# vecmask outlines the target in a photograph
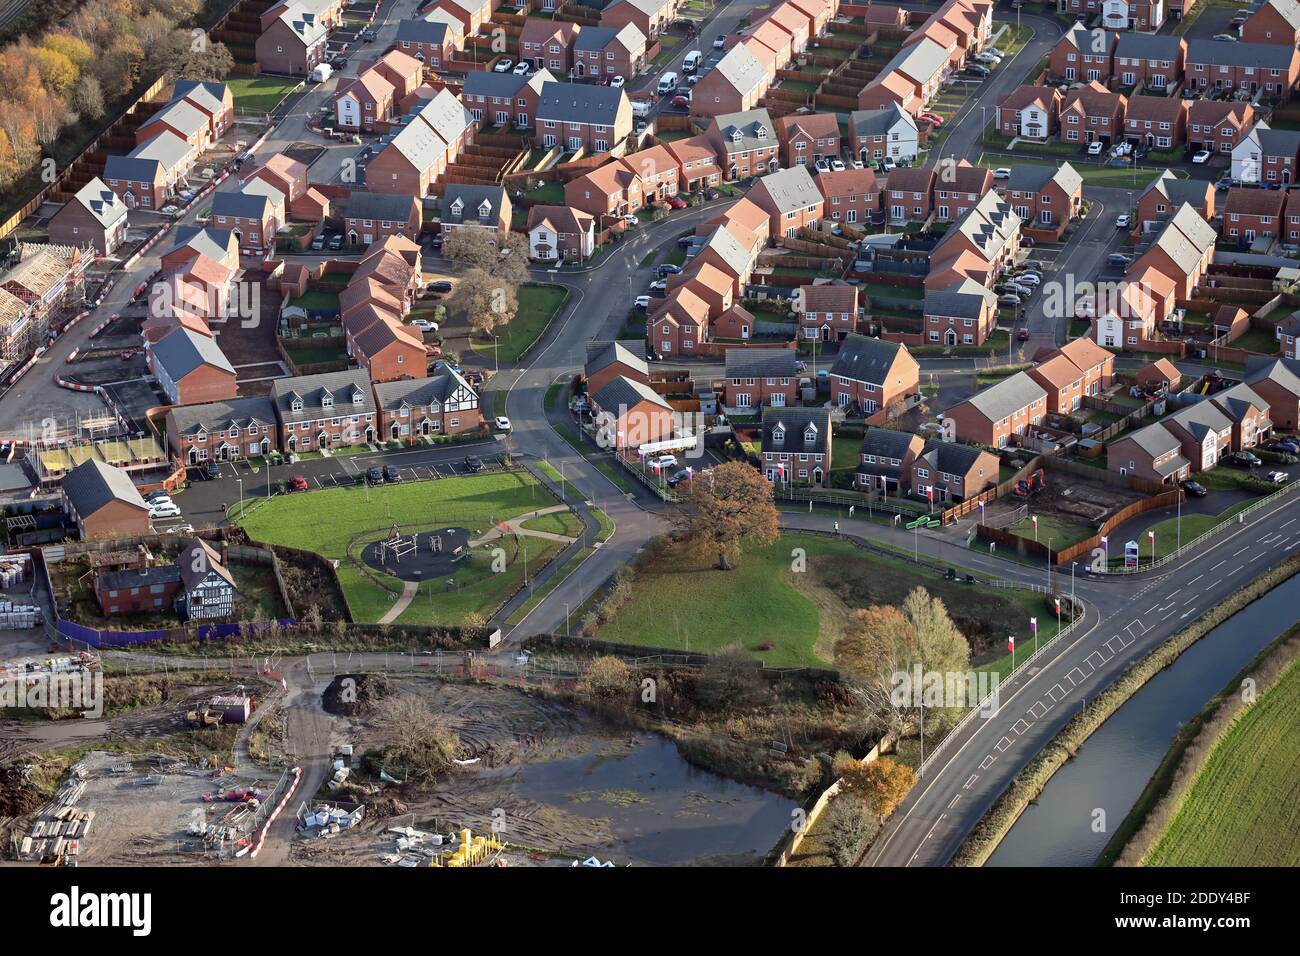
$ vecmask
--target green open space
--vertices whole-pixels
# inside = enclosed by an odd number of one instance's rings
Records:
[[[521,621],[557,587],[580,566],[596,549],[588,547],[580,549],[560,566],[548,579],[535,589],[529,597],[507,620],[507,624],[514,625]]]
[[[228,77],[224,81],[231,92],[236,109],[257,112],[270,112],[295,88],[300,85],[302,81],[281,77],[261,75],[257,76],[236,76]]]
[[[490,336],[471,335],[470,343],[475,350],[492,357],[496,364],[514,364],[541,338],[568,298],[568,291],[562,287],[550,285],[524,285],[517,289],[518,309],[514,319],[499,328],[496,341]]]
[[[575,537],[580,536],[585,528],[580,517],[568,510],[563,510],[528,519],[520,524],[522,529]]]
[[[1047,513],[1035,515],[1030,514],[1020,521],[1007,527],[1007,531],[1018,536],[1047,545],[1050,539],[1051,548],[1058,551],[1088,538],[1097,533],[1089,523],[1061,514]],[[1037,517],[1037,527],[1036,532],[1033,518]]]
[[[832,662],[834,644],[851,610],[881,604],[899,604],[919,585],[943,600],[952,618],[972,646],[972,661],[989,654],[1012,633],[1020,641],[1030,639],[1029,617],[1038,616],[1041,640],[1049,633],[1043,627],[1050,605],[1041,594],[949,581],[940,573],[907,561],[865,551],[846,541],[801,534],[783,534],[775,544],[744,555],[734,571],[716,571],[712,559],[695,557],[664,543],[635,566],[631,598],[596,635],[603,640],[695,652],[713,652],[736,643],[771,666],[829,666]]]
[[[1155,533],[1155,551],[1157,559],[1178,550],[1180,544],[1186,544],[1215,527],[1229,520],[1253,504],[1255,499],[1249,499],[1237,503],[1217,515],[1199,514],[1183,514],[1180,519],[1177,515],[1154,524],[1149,530]],[[1142,543],[1142,553],[1145,557],[1149,550],[1150,541],[1147,537]]]
[[[493,523],[554,504],[554,498],[524,471],[507,472],[368,488],[363,485],[277,496],[251,509],[240,521],[252,540],[310,550],[338,563],[338,576],[355,622],[375,622],[389,610],[404,584],[392,576],[358,569],[347,557],[348,544],[356,539],[358,560],[362,544],[387,537],[395,524],[405,534],[442,527],[465,527],[476,537],[491,529]],[[510,537],[504,543],[509,561],[505,572],[493,573],[493,548],[503,545],[499,540],[475,549],[460,565],[449,588],[446,578],[421,584],[420,596],[400,618],[401,623],[462,624],[473,614],[487,616],[514,591],[522,580],[524,553]],[[523,535],[518,541],[526,546],[530,574],[561,547],[557,543]]]

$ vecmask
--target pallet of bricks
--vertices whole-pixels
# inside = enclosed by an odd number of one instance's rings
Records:
[[[95,811],[80,810],[75,806],[86,790],[86,770],[79,764],[70,771],[67,779],[53,798],[37,812],[27,834],[21,839],[18,855],[22,860],[34,860],[50,864],[75,865],[81,848],[81,841],[86,838],[95,817]]]

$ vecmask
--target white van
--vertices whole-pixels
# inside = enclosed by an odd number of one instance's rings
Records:
[[[662,76],[657,86],[657,92],[661,95],[672,92],[678,86],[678,75],[674,72],[668,72]]]
[[[698,68],[703,59],[703,54],[699,51],[692,51],[685,56],[682,67],[684,73],[694,73]]]
[[[652,104],[647,100],[632,100],[632,111],[634,116],[639,118],[648,116],[651,112],[653,108]]]

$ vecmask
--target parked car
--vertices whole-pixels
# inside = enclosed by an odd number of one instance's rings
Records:
[[[712,43],[713,48],[720,50],[725,48],[726,43],[726,39],[725,35],[718,35]]]
[[[397,466],[390,464],[385,466],[383,470],[384,478],[386,482],[400,482],[400,472]]]
[[[621,75],[615,75],[610,81],[611,88],[622,88],[625,84],[625,78]]]
[[[493,69],[497,73],[510,73],[514,65],[514,61],[510,58],[503,58],[497,62]]]
[[[1042,277],[1036,273],[1032,272],[1023,272],[1015,275],[1014,279],[1017,283],[1026,284],[1035,287],[1041,285]]]
[[[1289,438],[1279,438],[1270,445],[1270,449],[1289,454],[1300,454],[1300,440]]]
[[[342,234],[336,234],[329,239],[328,244],[328,249],[332,251],[336,251],[342,248],[344,238]]]
[[[421,331],[421,333],[436,333],[439,329],[439,325],[433,321],[421,318],[412,320],[411,325]]]
[[[1131,225],[1131,216],[1126,213],[1118,216],[1115,223],[1116,228],[1129,228]]]
[[[1231,456],[1230,461],[1235,464],[1245,467],[1259,467],[1263,461],[1250,451],[1240,451]]]
[[[1266,480],[1274,484],[1284,484],[1289,480],[1289,476],[1287,473],[1280,471],[1272,471],[1265,476]]]
[[[633,303],[635,307],[643,311],[648,310],[651,299],[651,297],[647,295],[643,295],[641,296],[637,296]]]
[[[658,276],[663,277],[679,274],[682,270],[680,266],[670,263],[664,263],[657,267],[656,271]]]
[[[380,466],[375,466],[368,469],[367,474],[367,480],[369,484],[375,485],[382,484],[384,480],[384,471]]]
[[[1195,497],[1203,497],[1207,495],[1208,491],[1204,486],[1193,480],[1186,480],[1181,482],[1181,486],[1186,493]]]
[[[431,293],[445,294],[451,292],[453,287],[449,280],[436,280],[426,284],[425,291]]]
[[[1011,169],[1007,167],[1000,167],[995,169],[993,174],[995,179],[1009,179],[1011,174]]]
[[[1091,156],[1099,156],[1103,151],[1104,145],[1099,141],[1094,141],[1089,143],[1086,149],[1087,154]]]
[[[991,75],[991,70],[987,67],[976,63],[972,63],[965,68],[965,72],[969,75],[981,78],[986,78]]]
[[[1036,272],[1040,274],[1045,270],[1045,265],[1041,260],[1033,259],[1027,259],[1022,265],[1029,270]]]
[[[481,459],[477,456],[469,455],[464,460],[464,466],[471,472],[476,473],[484,470],[484,465]]]
[[[204,473],[206,479],[211,480],[220,477],[220,470],[219,463],[213,460],[209,460],[205,466]]]
[[[687,208],[688,205],[686,201],[676,196],[667,198],[666,202],[671,208],[679,210],[682,209]]]
[[[293,492],[306,491],[310,488],[304,475],[292,475],[286,482],[287,489]]]
[[[1215,34],[1212,38],[1214,41],[1227,42],[1238,42],[1239,38],[1235,35],[1226,33]]]
[[[672,455],[663,455],[646,461],[648,467],[657,472],[663,472],[671,468],[676,468],[678,464],[677,459]]]
[[[310,245],[311,250],[315,251],[319,251],[323,249],[326,241],[323,234],[318,234],[313,239]]]
[[[165,491],[161,490],[154,490],[142,496],[146,502],[152,503],[160,500],[171,501],[169,494]],[[216,464],[216,462],[211,462],[211,464]]]
[[[721,194],[718,190],[712,187],[708,187],[704,189],[703,193],[705,200],[710,201],[716,200]]]
[[[690,468],[683,468],[674,472],[668,477],[667,482],[668,487],[673,488],[692,477],[692,473]]]
[[[1114,266],[1126,266],[1131,264],[1133,260],[1131,256],[1121,253],[1112,253],[1107,256],[1107,264]]]
[[[1210,151],[1206,150],[1201,150],[1192,157],[1192,162],[1195,164],[1204,164],[1208,162],[1212,155]]]
[[[531,71],[530,64],[526,61],[520,61],[514,68],[512,72],[515,75],[528,75]]]
[[[831,172],[836,172],[845,171],[845,165],[839,158],[832,158],[829,163]]]
[[[827,160],[823,159],[819,159],[814,162],[814,169],[816,173],[825,173],[830,171],[830,166]]]
[[[666,291],[667,287],[666,279],[659,279],[654,281],[649,285],[649,289],[651,292]]]
[[[496,431],[501,432],[509,433],[512,429],[511,423],[508,417],[502,416],[497,416],[494,420],[494,427]]]
[[[674,107],[680,109],[688,109],[690,105],[690,98],[686,95],[677,95],[672,99],[671,104]]]
[[[149,514],[150,519],[169,518],[181,516],[181,510],[173,503],[169,501],[168,502],[156,504],[150,507]]]
[[[1220,192],[1229,190],[1232,185],[1231,175],[1226,174],[1215,182],[1215,190]]]
[[[883,171],[888,172],[897,167],[897,164],[893,158],[888,156],[883,159],[880,167]]]
[[[1022,301],[1017,294],[1007,293],[999,296],[998,301],[999,306],[1017,307],[1021,305]]]
[[[1028,328],[1022,326],[1017,330],[1016,337],[1017,341],[1029,341],[1030,333]]]

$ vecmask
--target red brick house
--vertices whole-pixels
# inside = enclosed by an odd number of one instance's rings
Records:
[[[1234,148],[1246,135],[1255,123],[1255,112],[1251,103],[1232,103],[1220,100],[1199,99],[1191,103],[1188,113],[1188,147],[1194,151],[1206,150],[1214,154],[1231,154]]]
[[[677,140],[664,144],[679,166],[680,172],[680,185],[683,192],[698,193],[708,187],[715,187],[723,180],[723,174],[718,162],[717,154],[706,136],[698,135],[685,139]]]
[[[1023,435],[1027,426],[1040,424],[1047,413],[1047,392],[1025,372],[1019,372],[981,391],[947,410],[944,417],[953,420],[956,440],[998,448],[1005,447],[1013,437]]]
[[[678,9],[678,0],[615,0],[602,8],[600,14],[600,26],[605,27],[621,28],[629,24],[635,25],[638,29],[649,41],[653,41],[672,23]]]
[[[148,506],[126,472],[92,457],[67,472],[60,485],[61,505],[68,519],[77,526],[82,540],[89,540],[150,534],[152,530]]]
[[[371,161],[365,172],[365,187],[374,192],[397,193],[422,197],[427,194],[432,183],[441,177],[447,166],[458,158],[463,148],[473,142],[475,119],[450,90],[444,88],[403,123],[400,129]]]
[[[233,94],[225,83],[188,80],[177,80],[173,89],[172,100],[185,100],[199,109],[208,117],[209,142],[216,142],[234,121],[234,109]]]
[[[548,71],[542,70],[526,76],[509,73],[499,73],[484,71],[471,72],[466,77],[462,93],[463,102],[475,121],[488,125],[507,126],[528,130],[536,120],[538,102],[543,84],[554,79]]]
[[[343,129],[373,132],[377,123],[387,124],[392,117],[397,94],[394,85],[379,71],[372,68],[351,79],[341,80],[333,101],[336,125]]]
[[[852,406],[859,408],[869,419],[879,413],[886,413],[911,395],[919,393],[919,365],[903,344],[850,333],[842,342],[830,371],[832,404],[841,408]]]
[[[871,222],[880,215],[880,191],[877,186],[875,173],[869,169],[848,168],[838,172],[825,172],[816,176],[814,181],[824,200],[824,214],[826,218],[852,225],[859,225]]]
[[[1252,43],[1288,45],[1292,47],[1300,47],[1300,10],[1292,0],[1268,0],[1250,14],[1241,28],[1241,40]]]
[[[588,343],[586,351],[587,358],[584,367],[585,384],[589,394],[599,391],[614,378],[622,377],[649,384],[649,367],[643,356],[634,352],[621,341]]]
[[[1300,364],[1290,360],[1273,358],[1260,357],[1248,359],[1244,381],[1269,404],[1271,421],[1276,430],[1294,431],[1300,423]]]
[[[182,99],[171,101],[142,123],[135,131],[135,141],[138,146],[165,132],[170,132],[186,142],[196,150],[206,149],[211,143],[212,137],[209,122],[210,116],[188,101]]]
[[[436,367],[435,373],[427,378],[399,381],[375,382],[374,391],[379,418],[379,432],[385,439],[401,441],[437,435],[455,435],[481,428],[483,423],[478,396],[464,378],[441,361]]]
[[[1137,208],[1137,227],[1145,232],[1155,228],[1157,223],[1167,219],[1183,204],[1187,203],[1207,222],[1215,219],[1217,199],[1213,184],[1204,180],[1178,178],[1171,170],[1166,170],[1150,184],[1139,198]]]
[[[807,169],[800,166],[771,173],[759,179],[746,197],[769,214],[770,236],[794,237],[799,230],[822,219],[824,211],[824,200]]]
[[[273,197],[264,194],[254,187],[264,180],[252,179],[237,191],[218,191],[212,195],[211,224],[219,229],[230,230],[238,236],[241,249],[269,249],[283,220],[284,199],[277,203]]]
[[[1183,80],[1186,60],[1186,44],[1181,36],[1137,32],[1117,33],[1114,54],[1114,75],[1122,87],[1131,88],[1141,85],[1146,89],[1157,91],[1171,89]]]
[[[933,167],[907,167],[892,170],[885,188],[883,202],[885,215],[892,222],[924,222],[933,211],[933,202],[936,179]]]
[[[174,330],[148,348],[149,367],[170,403],[174,405],[198,404],[233,399],[238,393],[235,371],[213,338],[182,327]]]
[[[354,191],[349,195],[344,217],[344,230],[345,240],[348,245],[368,245],[392,235],[400,235],[413,239],[418,236],[422,227],[422,203],[413,196],[363,191]]]
[[[1045,141],[1057,135],[1062,97],[1056,87],[1030,86],[1020,86],[1000,99],[996,106],[997,130],[1002,136]]]
[[[564,184],[565,205],[582,211],[597,218],[597,232],[605,229],[611,221],[634,213],[645,205],[645,199],[641,191],[641,181],[639,176],[624,164],[616,161],[607,164]]]
[[[376,407],[370,379],[364,368],[346,371],[275,379],[271,386],[279,432],[279,447],[286,452],[313,451],[324,448],[349,447],[372,443],[377,439]]]
[[[1190,299],[1212,261],[1216,236],[1214,230],[1188,205],[1182,205],[1160,230],[1154,242],[1129,269],[1130,275],[1140,274],[1146,267],[1153,267],[1174,282],[1176,298],[1180,301]]]
[[[998,485],[1000,466],[999,457],[979,447],[938,440],[927,441],[921,452],[913,458],[909,474],[910,493],[937,506],[966,501]]]
[[[925,448],[925,441],[917,434],[872,426],[866,429],[858,451],[858,458],[854,476],[854,487],[860,491],[877,493],[887,497],[892,487],[895,495],[903,494],[912,481],[912,464]]]
[[[305,76],[325,59],[328,25],[319,13],[313,12],[298,1],[274,7],[263,16],[262,31],[255,42],[255,55],[259,72],[298,76]]]
[[[647,205],[659,203],[680,193],[680,167],[674,155],[663,145],[658,144],[628,155],[619,161],[640,177],[641,183],[641,193]]]
[[[976,206],[980,199],[992,190],[994,181],[992,171],[982,166],[975,166],[963,159],[954,163],[942,159],[935,168],[936,174],[933,189],[933,206],[936,219],[943,222],[951,222],[960,218]]]
[[[1083,196],[1083,179],[1070,163],[1062,162],[1057,166],[1018,164],[1012,166],[1010,177],[1002,181],[1002,195],[1023,223],[1023,230],[1049,241],[1058,240],[1070,222],[1080,216]]]
[[[671,290],[668,295],[647,319],[647,341],[651,351],[662,358],[698,354],[698,346],[709,340],[710,314],[710,304],[698,295],[694,284],[685,284]]]
[[[892,107],[896,107],[914,117],[924,109],[926,101],[922,97],[915,84],[900,74],[882,71],[858,93],[858,110],[875,110]]]
[[[609,152],[619,146],[632,131],[632,116],[630,102],[622,88],[573,83],[543,82],[537,108],[537,120],[534,136],[534,146],[546,149],[558,145],[567,150],[583,150],[588,154]]]
[[[630,23],[620,28],[608,27],[582,27],[573,45],[574,72],[577,77],[592,76],[622,76],[629,79],[639,74],[646,64],[647,41],[645,36],[635,24]]]
[[[1284,102],[1288,101],[1300,75],[1300,53],[1294,45],[1267,43],[1226,43],[1203,39],[1187,40],[1186,86],[1197,90],[1220,89],[1243,90],[1253,94],[1259,90]]]
[[[125,239],[128,222],[128,208],[120,197],[96,176],[84,186],[49,219],[47,228],[50,243],[82,247],[90,243],[98,256],[110,255]]]
[[[1096,80],[1081,88],[1070,92],[1062,104],[1060,119],[1060,141],[1074,144],[1091,142],[1099,140],[1106,143],[1117,142],[1122,133],[1127,107],[1127,97],[1109,91]]]
[[[794,349],[726,349],[722,405],[743,412],[754,408],[770,406],[781,408],[796,405],[799,373]]]
[[[1186,101],[1175,97],[1135,95],[1129,98],[1124,121],[1124,139],[1158,151],[1167,151],[1186,143],[1188,106]]]
[[[349,353],[368,374],[372,382],[389,382],[404,379],[421,379],[427,375],[427,354],[422,335],[419,330],[388,317],[384,317],[358,328],[348,328],[346,339]]]
[[[740,179],[755,175],[761,176],[766,174],[770,166],[779,164],[778,151],[780,147],[778,134],[766,109],[753,109],[742,112],[717,115],[710,122],[704,135],[716,152],[717,159],[727,179]]]
[[[456,18],[445,14],[435,19],[406,19],[399,21],[395,38],[396,48],[420,61],[427,69],[436,71],[452,60],[456,53],[464,49],[465,41],[464,25]]]
[[[691,101],[691,111],[693,115],[721,117],[727,114],[742,113],[756,109],[769,84],[768,67],[753,53],[748,45],[740,43],[730,49],[712,70],[708,71],[695,86]]]
[[[824,282],[802,286],[796,290],[792,302],[792,307],[798,318],[801,337],[807,340],[819,339],[824,341],[837,340],[858,330],[858,287],[847,283]]]
[[[924,295],[922,320],[927,344],[962,345],[981,345],[996,326],[998,310],[996,295],[974,280],[966,278],[945,289],[928,291]]]
[[[919,134],[914,116],[895,103],[891,103],[878,109],[861,109],[853,111],[849,116],[849,128],[850,148],[854,157],[865,165],[871,160],[882,161],[887,157],[897,162],[904,160],[913,161],[917,155]]]
[[[602,447],[612,448],[622,452],[630,452],[645,444],[668,440],[673,437],[676,426],[676,417],[670,405],[647,384],[623,377],[614,377],[598,391],[588,395]]]
[[[278,448],[274,405],[269,397],[259,396],[219,402],[180,406],[168,410],[165,423],[169,453],[174,460],[193,466],[210,461],[230,461],[265,455]]]
[[[763,409],[761,424],[761,472],[773,483],[823,486],[830,479],[832,445],[830,409],[825,408],[767,407]]]
[[[1265,249],[1281,236],[1284,223],[1284,215],[1287,204],[1287,192],[1254,188],[1233,187],[1229,189],[1224,203],[1221,229],[1224,240],[1245,248],[1265,239]]]
[[[778,139],[781,145],[781,165],[786,168],[797,165],[813,165],[816,161],[840,157],[842,143],[837,115],[832,113],[812,113],[808,114],[795,114],[781,118],[777,124]]]
[[[1077,24],[1069,28],[1050,52],[1048,72],[1051,77],[1072,83],[1076,81],[1106,83],[1113,76],[1116,35],[1108,32],[1095,33],[1082,24]]]
[[[574,68],[573,47],[579,32],[578,24],[534,17],[528,17],[518,38],[520,60],[528,62],[537,69],[547,69],[553,74],[564,76]]]
[[[1110,442],[1107,451],[1107,470],[1123,475],[1174,485],[1188,477],[1191,471],[1190,462],[1184,456],[1180,440],[1159,421]]]

